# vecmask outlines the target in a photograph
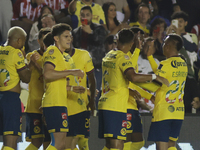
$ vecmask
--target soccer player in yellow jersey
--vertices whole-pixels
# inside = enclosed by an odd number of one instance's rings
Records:
[[[85,74],[83,79],[79,78],[74,78],[73,76],[69,76],[69,82],[70,86],[77,86],[77,84],[87,89],[87,77],[88,79],[89,86],[90,92],[90,98],[88,102],[87,90],[83,94],[75,93],[72,91],[68,91],[67,99],[68,105],[69,125],[69,133],[67,134],[68,138],[71,137],[79,137],[82,139],[79,141],[81,148],[83,142],[80,142],[85,137],[86,139],[84,143],[85,150],[89,150],[88,144],[88,140],[90,127],[90,113],[89,108],[91,109],[92,115],[95,109],[95,102],[94,100],[95,98],[96,80],[94,76],[94,68],[90,54],[85,50],[81,50],[76,48],[71,48],[66,50],[66,51],[72,58],[75,64],[76,68],[76,69],[80,69],[83,70],[84,74]],[[73,142],[72,148],[73,150],[76,146],[76,142]],[[69,147],[67,142],[65,146]],[[75,138],[74,141],[76,141]]]
[[[0,134],[3,135],[3,150],[13,150],[17,148],[17,142],[18,136],[21,136],[21,125],[22,121],[21,112],[21,102],[19,96],[21,91],[20,84],[20,80],[21,80],[26,83],[30,82],[31,72],[27,67],[24,61],[24,57],[21,51],[25,43],[26,38],[26,34],[25,32],[22,28],[18,27],[12,27],[8,32],[8,38],[6,43],[5,46],[0,46],[0,121],[1,119],[0,126]],[[32,65],[32,60],[31,63],[27,66],[29,67],[33,66]]]
[[[66,87],[67,85],[66,76],[71,75],[78,76],[83,78],[84,74],[82,70],[76,69],[67,70],[68,68],[64,58],[63,53],[66,49],[70,48],[70,45],[72,40],[71,31],[71,27],[66,24],[58,24],[52,27],[52,35],[55,42],[55,46],[48,47],[43,56],[44,66],[43,70],[43,74],[44,78],[46,91],[45,92],[45,96],[42,102],[43,111],[48,130],[50,134],[51,138],[51,143],[46,150],[63,150],[65,146],[65,142],[66,134],[68,131],[68,126],[67,103],[67,92]]]
[[[118,40],[117,50],[112,50],[103,58],[102,67],[103,72],[102,85],[102,95],[99,101],[98,107],[99,109],[99,138],[105,138],[106,144],[104,150],[108,149],[113,150],[123,150],[123,140],[126,140],[126,128],[127,124],[126,119],[127,107],[129,92],[128,85],[129,81],[134,82],[144,82],[151,81],[155,79],[160,82],[168,85],[167,79],[154,75],[147,75],[139,74],[135,73],[131,60],[127,54],[131,48],[133,44],[133,39],[134,35],[132,31],[128,29],[122,29],[118,34]]]
[[[161,62],[157,70],[156,69],[156,74],[165,78],[169,80],[170,86],[168,87],[163,85],[156,91],[155,106],[153,112],[152,121],[149,132],[148,139],[150,141],[156,141],[156,150],[176,150],[176,142],[178,138],[183,120],[184,120],[184,105],[183,101],[184,89],[188,70],[187,65],[184,59],[179,56],[179,50],[182,48],[183,44],[182,38],[176,34],[169,34],[164,41],[163,48],[163,54],[168,58]],[[153,46],[150,46],[150,50],[151,48]]]
[[[43,38],[47,33],[51,31],[50,28],[42,28],[39,32],[38,38],[38,42],[40,45],[40,49],[34,51],[27,54],[26,58],[29,64],[31,55],[34,59],[34,67],[31,68],[32,72],[31,75],[31,79],[29,85],[29,95],[26,108],[25,110],[26,114],[26,140],[31,142],[27,148],[25,149],[28,150],[37,150],[42,144],[44,140],[44,136],[46,136],[44,130],[44,125],[42,119],[42,112],[38,109],[41,107],[43,94],[44,94],[44,87],[42,71],[42,64],[43,66],[42,58],[45,48],[44,50]],[[46,149],[46,147],[43,148]],[[48,142],[47,143],[49,146]]]

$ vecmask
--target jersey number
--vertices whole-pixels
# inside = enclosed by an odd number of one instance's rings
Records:
[[[176,85],[176,88],[173,90],[169,90],[166,94],[166,98],[165,98],[167,102],[172,104],[173,103],[176,101],[176,97],[174,100],[170,100],[169,97],[171,93],[174,94],[178,91],[179,91],[179,88],[181,88],[180,93],[178,98],[180,103],[181,102],[184,100],[180,97],[182,97],[182,94],[184,94],[184,90],[183,90],[185,83],[185,81],[181,82],[183,83],[181,84],[180,85],[178,80],[175,80],[171,82],[170,85],[170,86],[175,85]]]

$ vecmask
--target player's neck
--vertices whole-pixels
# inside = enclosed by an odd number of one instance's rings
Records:
[[[174,49],[172,53],[171,51],[170,55],[169,53],[167,57],[166,55],[167,58],[174,57],[178,56],[178,53],[174,51],[178,51]]]
[[[72,50],[74,49],[70,48],[64,51],[69,54],[71,57],[72,53]]]
[[[7,41],[5,45],[6,46],[11,46],[16,49],[18,49],[18,48],[15,43],[11,41]]]

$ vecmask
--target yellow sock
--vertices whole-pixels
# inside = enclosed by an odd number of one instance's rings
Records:
[[[80,150],[78,148],[74,148],[74,150]]]
[[[105,145],[104,148],[101,150],[109,150]]]
[[[119,150],[121,149],[110,148],[110,150]]]
[[[25,150],[38,150],[37,146],[36,148],[31,142]]]
[[[3,150],[4,146],[2,146],[1,150]]]
[[[142,142],[132,142],[131,147],[131,149],[129,150],[140,150],[144,145],[144,141],[140,141]]]
[[[46,150],[57,150],[54,146],[50,145],[49,145]]]
[[[88,139],[89,138],[80,138],[78,141],[78,145],[80,150],[89,150]]]
[[[131,148],[131,146],[132,142],[127,142],[123,144],[125,145],[124,146],[123,150],[130,150]]]
[[[168,150],[177,150],[176,147],[169,147]]]
[[[5,147],[4,145],[3,150],[15,150],[13,148],[6,146]]]

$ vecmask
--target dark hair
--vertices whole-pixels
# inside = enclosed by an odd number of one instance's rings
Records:
[[[60,36],[63,32],[67,30],[70,31],[72,30],[70,26],[70,25],[64,23],[60,23],[55,25],[52,27],[52,34],[53,38],[55,36]]]
[[[122,44],[126,44],[131,42],[132,40],[133,42],[134,34],[130,29],[122,29],[122,30],[118,32],[118,41]]]
[[[41,39],[43,35],[45,35],[50,32],[51,32],[51,29],[49,28],[43,28],[41,29],[40,30],[38,35],[38,39]]]
[[[89,10],[91,13],[92,15],[92,10],[90,6],[83,6],[80,11],[85,10]]]
[[[180,51],[183,46],[183,40],[181,36],[173,33],[171,34],[170,34],[165,38],[168,38],[169,41],[173,42],[176,46],[177,51]]]
[[[47,5],[43,6],[41,9],[40,16],[38,18],[38,26],[37,24],[39,31],[42,27],[42,25],[41,21],[43,14],[44,16],[44,11],[47,7],[48,8],[53,16],[54,16],[54,13],[52,9]]]
[[[151,17],[151,13],[152,14],[150,9],[148,5],[144,3],[141,3],[137,8],[135,12],[135,17],[138,22],[138,15],[140,7],[145,7],[149,9],[149,14]]]
[[[155,18],[151,24],[150,32],[152,33],[154,29],[156,26],[156,25],[160,25],[160,24],[164,23],[164,30],[166,30],[167,26],[167,25],[164,19],[160,18],[156,18],[156,20]]]
[[[171,20],[181,18],[185,20],[183,21],[188,21],[188,17],[189,17],[187,13],[183,11],[178,11],[180,12],[174,12],[171,17]]]
[[[136,34],[137,33],[140,31],[140,34],[144,34],[145,33],[141,28],[137,27],[131,27],[130,30],[134,33]]]
[[[51,32],[50,32],[46,34],[43,39],[43,43],[44,43],[46,47],[50,47],[49,46],[54,44],[54,40]]]
[[[102,8],[104,12],[105,15],[106,25],[109,31],[109,26],[108,15],[108,11],[110,6],[113,5],[116,7],[116,5],[112,2],[107,2],[103,4]],[[114,18],[114,22],[116,25],[117,26],[120,24],[116,17]]]
[[[111,35],[107,36],[104,42],[104,44],[112,44],[116,42],[116,36],[114,35]]]

